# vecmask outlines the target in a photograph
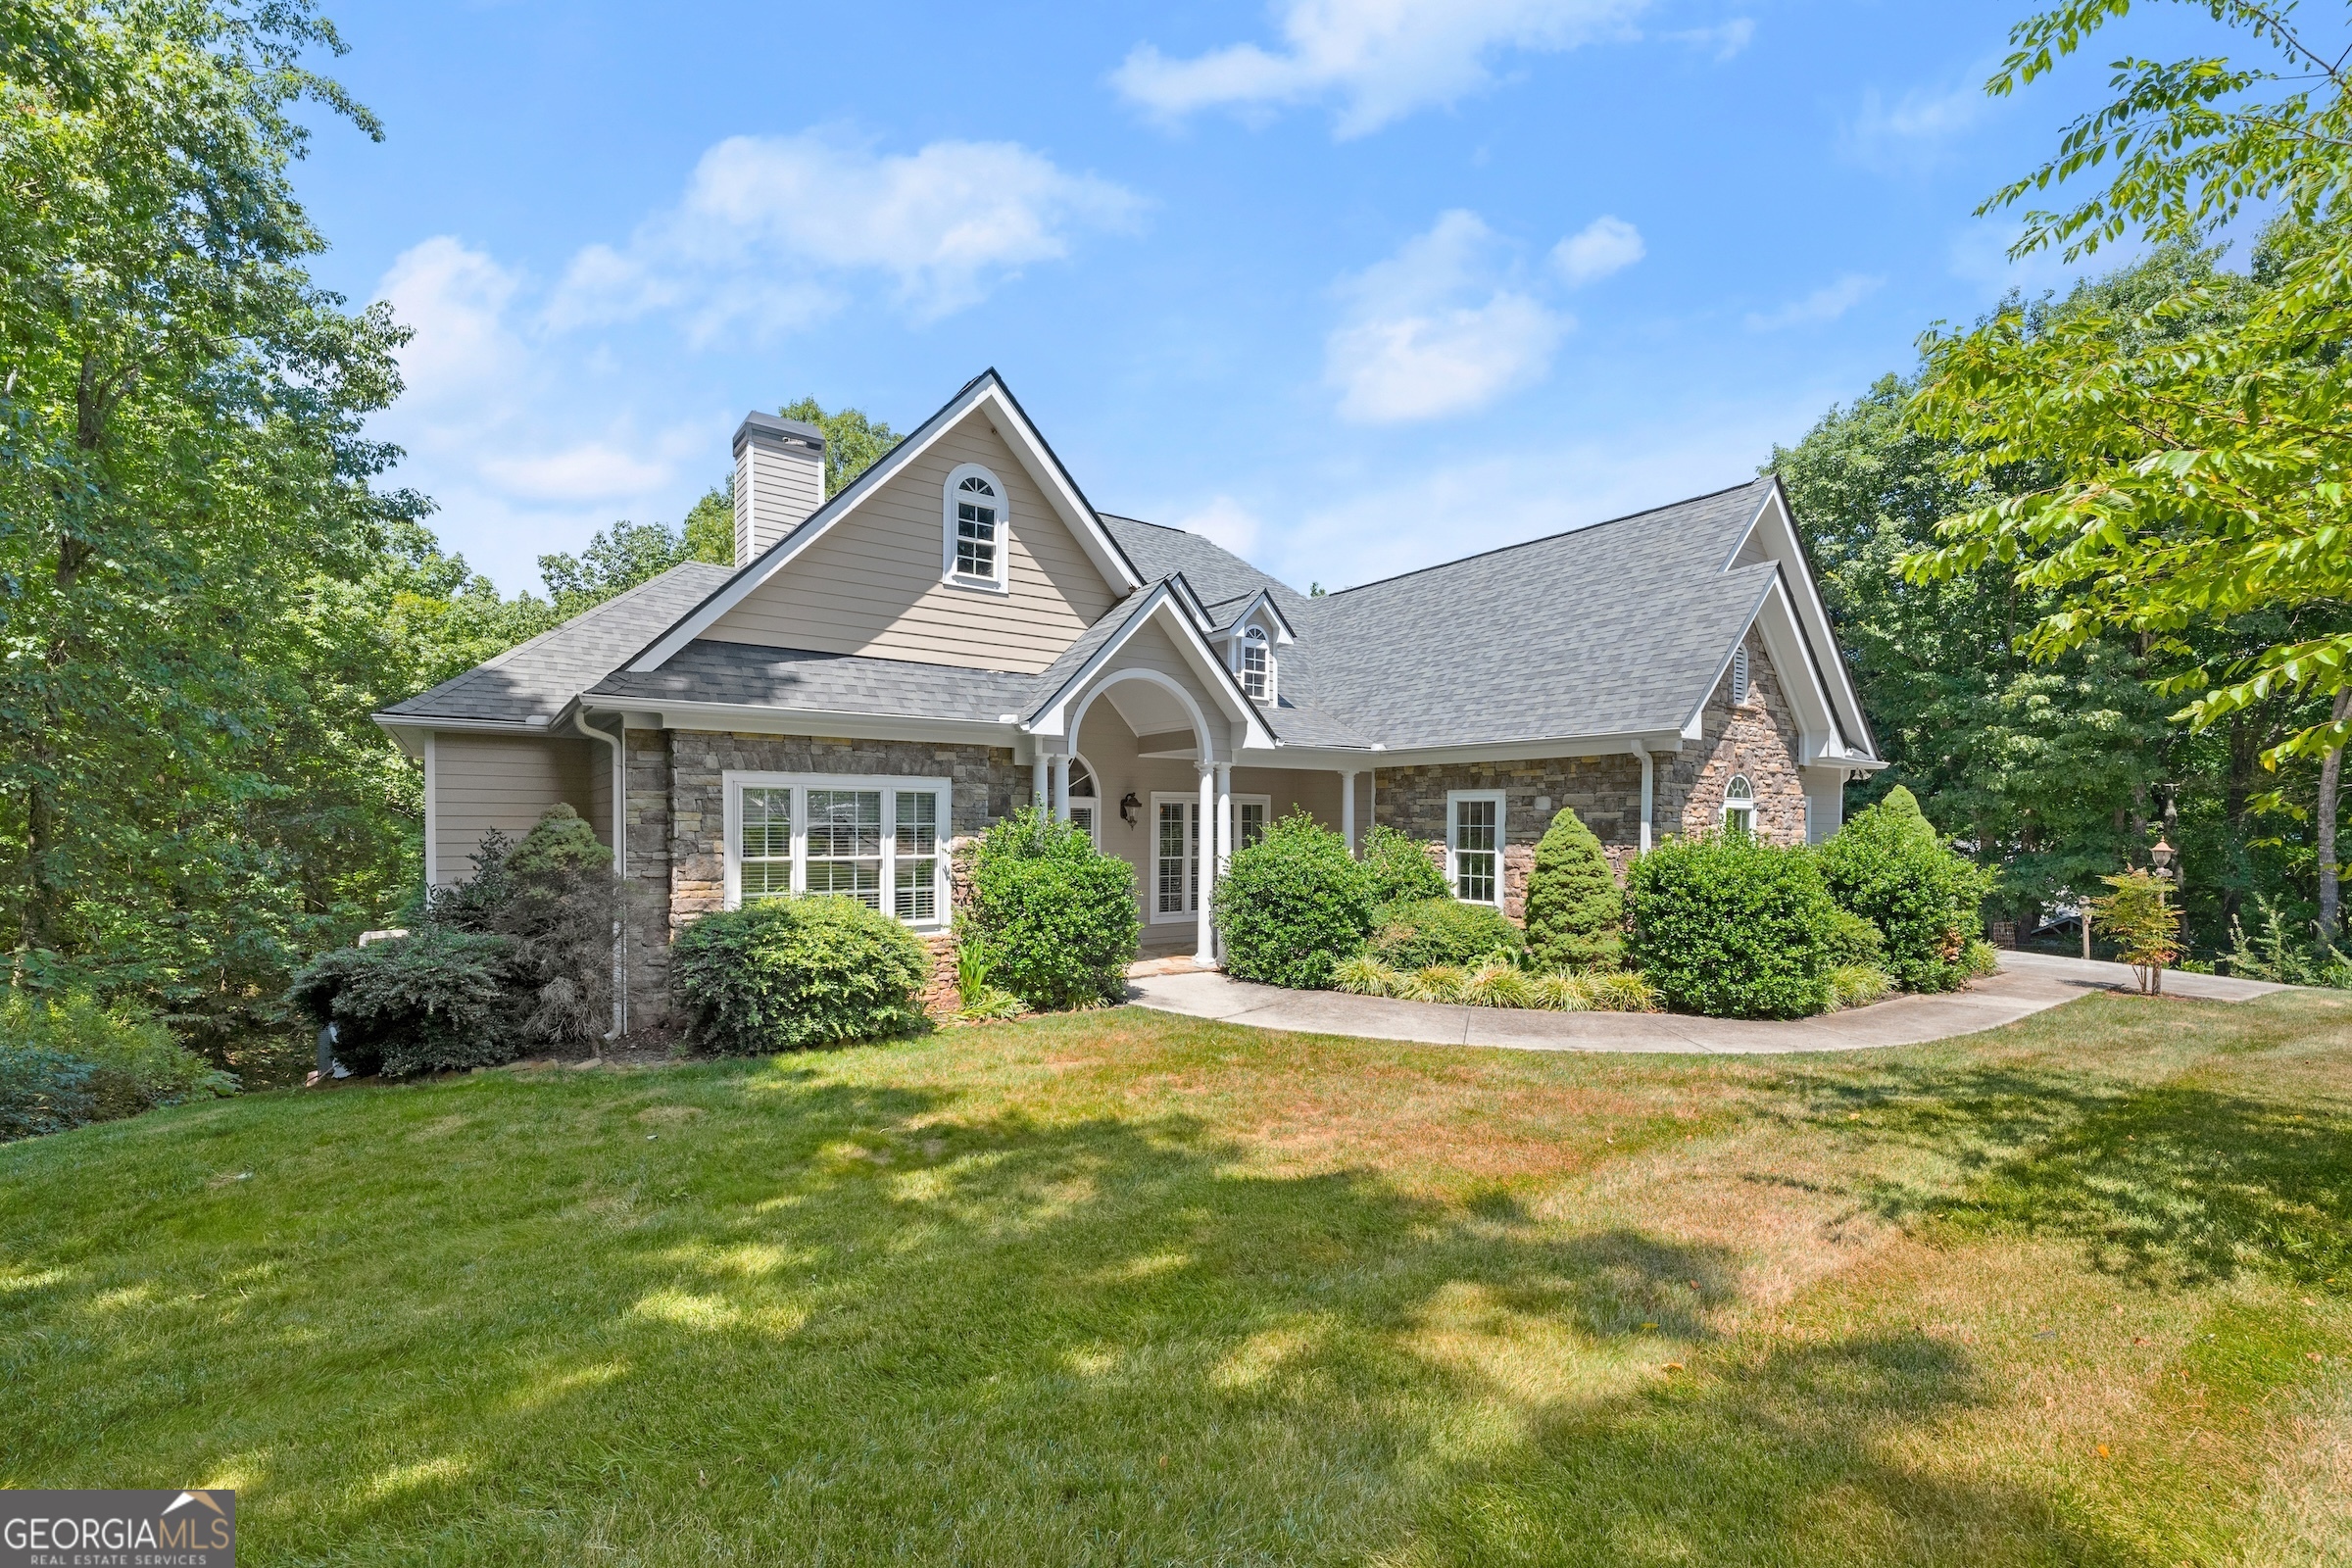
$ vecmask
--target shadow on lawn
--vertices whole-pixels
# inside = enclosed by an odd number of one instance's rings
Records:
[[[513,1116],[612,1134],[590,1161],[557,1162],[524,1138],[486,1141],[485,1166],[406,1167],[399,1208],[332,1174],[273,1216],[273,1246],[345,1233],[365,1213],[367,1248],[418,1261],[378,1274],[313,1252],[309,1276],[252,1306],[205,1367],[219,1421],[173,1407],[123,1409],[89,1441],[128,1446],[145,1468],[192,1476],[257,1469],[248,1527],[261,1558],[369,1561],[1132,1561],[1715,1562],[2120,1560],[2022,1485],[1936,1478],[1886,1455],[1978,1396],[1965,1351],[1917,1337],[1873,1335],[1742,1358],[1712,1345],[1701,1309],[1732,1296],[1736,1259],[1631,1230],[1561,1237],[1493,1198],[1462,1209],[1415,1199],[1367,1174],[1257,1175],[1193,1120],[958,1118],[952,1096],[750,1069],[682,1080],[660,1140],[643,1138],[644,1102],[598,1102],[592,1089],[499,1090]],[[470,1242],[460,1274],[431,1266],[432,1249],[478,1206],[485,1168],[517,1196],[495,1239]],[[397,1134],[370,1148],[357,1119],[337,1157],[379,1170],[407,1153]],[[89,1375],[139,1381],[138,1350],[107,1345]],[[66,1460],[25,1465],[10,1467],[33,1483]]]
[[[2081,1241],[2095,1268],[2146,1285],[2193,1285],[2225,1281],[2247,1269],[2340,1291],[2352,1290],[2352,1122],[2317,1103],[2295,1104],[2180,1081],[2137,1089],[2055,1069],[2005,1068],[1883,1071],[1828,1097],[1820,1115],[1831,1124],[1858,1122],[1867,1132],[1955,1156],[1972,1176],[1957,1197],[1889,1182],[1870,1196],[1885,1216],[1956,1230],[2047,1236]]]

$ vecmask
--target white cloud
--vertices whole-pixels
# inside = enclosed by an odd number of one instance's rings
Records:
[[[521,280],[481,251],[469,250],[457,237],[444,235],[427,239],[398,256],[377,286],[376,297],[390,303],[397,318],[413,332],[399,356],[406,387],[400,408],[429,408],[452,397],[469,402],[479,385],[510,376],[528,352],[508,326],[504,315]]]
[[[1561,240],[1551,253],[1551,265],[1570,285],[1578,286],[1603,278],[1642,260],[1646,254],[1644,242],[1636,226],[1612,216],[1602,216],[1576,234]]]
[[[484,457],[478,471],[513,497],[533,501],[585,502],[639,495],[658,487],[670,475],[668,467],[603,442],[589,442],[536,455]]]
[[[1255,550],[1263,531],[1262,521],[1242,504],[1228,495],[1218,494],[1198,509],[1171,519],[1170,525],[1207,538],[1223,548],[1247,559]]]
[[[910,318],[927,321],[970,306],[1027,264],[1064,259],[1081,232],[1131,228],[1143,213],[1143,200],[1113,182],[1062,171],[1047,158],[1014,143],[938,140],[910,154],[884,155],[825,133],[784,137],[730,137],[707,150],[676,206],[644,222],[625,246],[589,245],[575,255],[545,315],[557,330],[627,320],[654,311],[678,311],[701,342],[740,323],[761,336],[794,329],[844,307],[843,285],[864,273],[886,277]]]
[[[1749,330],[1770,331],[1797,325],[1823,323],[1837,319],[1886,283],[1885,277],[1849,273],[1800,299],[1789,303],[1771,313],[1749,313],[1744,321]]]
[[[1574,320],[1500,283],[1496,237],[1475,214],[1458,210],[1442,215],[1431,231],[1405,242],[1396,255],[1341,283],[1339,291],[1349,308],[1326,342],[1326,382],[1341,391],[1340,415],[1352,422],[1381,423],[1446,416],[1475,411],[1505,392],[1543,379],[1559,339]]]
[[[1173,121],[1201,110],[1222,107],[1260,113],[1277,106],[1336,99],[1338,136],[1360,136],[1420,108],[1450,103],[1493,83],[1493,58],[1506,51],[1568,50],[1598,37],[1630,35],[1627,24],[1646,0],[1283,0],[1278,12],[1283,43],[1270,51],[1254,43],[1237,43],[1189,59],[1170,59],[1150,43],[1136,47],[1109,79],[1129,101],[1157,117]]]
[[[1846,155],[1867,168],[1893,172],[1914,171],[1935,164],[1952,143],[1982,121],[1993,104],[1980,85],[1984,72],[1979,69],[1967,81],[1945,90],[1910,89],[1890,105],[1877,88],[1866,90],[1857,113],[1844,128],[1842,140]]]
[[[1685,43],[1709,53],[1717,62],[1727,62],[1741,53],[1753,39],[1755,22],[1748,18],[1735,18],[1714,25],[1674,31],[1662,35],[1670,41]]]

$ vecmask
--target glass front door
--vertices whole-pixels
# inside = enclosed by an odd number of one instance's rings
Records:
[[[1152,917],[1154,921],[1180,921],[1198,909],[1199,841],[1199,808],[1196,800],[1155,797],[1155,833],[1152,887]]]

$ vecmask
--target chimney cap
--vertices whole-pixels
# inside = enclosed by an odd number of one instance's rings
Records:
[[[825,446],[825,431],[813,424],[754,411],[746,416],[735,433],[731,447],[737,451],[756,434],[773,441],[810,445],[820,450]]]

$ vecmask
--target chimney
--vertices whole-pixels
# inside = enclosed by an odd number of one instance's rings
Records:
[[[739,569],[806,519],[824,502],[824,432],[814,425],[755,412],[745,418],[733,438],[734,559]]]

